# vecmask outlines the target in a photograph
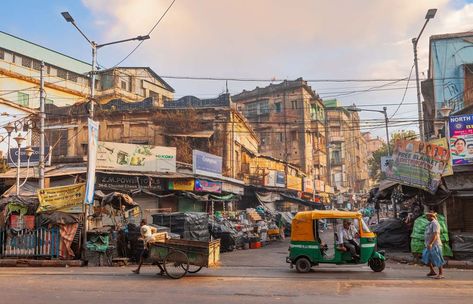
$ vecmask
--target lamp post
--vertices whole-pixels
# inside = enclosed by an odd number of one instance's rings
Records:
[[[20,157],[21,151],[21,145],[25,138],[21,136],[21,133],[19,133],[14,139],[17,143],[18,148],[17,153],[17,162],[16,167],[17,167],[16,186],[16,195],[19,196],[20,184],[20,165],[21,161]]]
[[[385,128],[386,134],[387,148],[388,156],[391,156],[391,153],[389,139],[389,131],[388,126],[389,120],[387,114],[387,107],[383,107],[383,110],[362,109],[356,107],[356,105],[353,105],[346,108],[348,111],[357,112],[365,111],[372,112],[376,112],[381,113],[384,115],[385,121]]]
[[[90,40],[78,26],[72,16],[67,12],[62,12],[61,14],[67,22],[71,23],[87,41],[91,45],[92,53],[92,68],[91,75],[90,94],[89,117],[93,120],[94,112],[94,102],[95,88],[96,62],[97,50],[105,46],[136,40],[141,41],[149,39],[150,37],[149,35],[139,36],[132,38],[120,40],[102,44],[98,44],[94,41]]]
[[[418,108],[419,131],[421,141],[424,141],[424,129],[423,114],[421,101],[421,97],[419,80],[418,63],[417,50],[418,42],[429,20],[434,18],[437,11],[437,9],[429,9],[426,14],[425,18],[425,22],[417,38],[412,39],[414,55],[414,61],[416,77],[417,98]]]
[[[449,117],[452,111],[452,108],[451,108],[444,103],[444,104],[440,110],[441,115],[444,119],[444,124],[445,136],[447,143],[447,147],[450,147],[450,143],[449,140],[450,136],[449,125]],[[447,220],[447,201],[445,200],[442,205],[443,209],[443,214],[445,218],[446,223],[448,223]]]

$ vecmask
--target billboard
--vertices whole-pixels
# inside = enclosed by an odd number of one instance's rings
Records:
[[[432,144],[426,142],[410,140],[397,140],[393,152],[393,161],[387,167],[385,172],[388,179],[398,182],[401,184],[425,190],[432,193],[435,193],[439,184],[443,172],[449,160],[449,156],[448,149]]]
[[[18,160],[18,148],[10,148],[9,153],[10,156],[7,158],[7,162],[10,167],[16,167]],[[31,167],[39,165],[39,154],[40,150],[39,147],[32,147],[33,153],[29,160],[29,166]],[[20,149],[20,167],[28,167],[28,159],[25,148]],[[51,161],[50,146],[44,148],[45,166],[51,166]]]
[[[87,172],[86,191],[84,204],[93,204],[94,200],[95,175],[97,154],[98,140],[99,127],[99,123],[94,121],[89,118],[88,121],[88,165]]]
[[[140,189],[143,189],[151,191],[161,191],[165,190],[165,186],[163,180],[159,178],[154,177],[129,175],[111,174],[98,172],[96,176],[96,188],[99,190],[105,190],[109,191],[113,190],[118,191],[132,191]]]
[[[473,164],[473,114],[466,114],[468,115],[451,116],[449,118],[450,152],[453,166]]]
[[[176,147],[167,147],[133,144],[110,142],[104,142],[100,141],[99,143],[97,155],[97,168],[104,169],[126,171],[149,172],[176,172]]]
[[[290,189],[298,191],[302,191],[302,178],[300,177],[289,175],[287,175],[287,189]]]
[[[79,213],[83,212],[83,204],[85,196],[85,183],[76,184],[67,186],[53,187],[51,188],[39,189],[37,193],[39,202],[37,212],[58,211],[69,213]]]
[[[264,184],[265,186],[276,187],[285,187],[285,173],[281,171],[271,170],[269,170],[264,179]]]
[[[221,193],[222,191],[222,182],[211,181],[207,180],[199,179],[195,179],[195,191],[202,192]]]
[[[382,156],[381,158],[381,162],[380,169],[381,167],[381,172],[386,173],[387,168],[389,167],[392,161],[392,157],[390,156]]]
[[[430,140],[429,143],[432,144],[445,148],[448,152],[450,152],[449,147],[449,145],[447,141],[447,138],[440,138],[438,139]],[[445,168],[443,173],[442,176],[448,176],[453,175],[453,170],[451,161],[448,161]]]
[[[216,177],[218,178],[222,176],[222,157],[211,154],[197,150],[193,150],[193,173],[196,174],[205,176]]]
[[[190,191],[194,191],[194,179],[176,179],[172,180],[169,180],[168,185],[168,189],[171,190]]]

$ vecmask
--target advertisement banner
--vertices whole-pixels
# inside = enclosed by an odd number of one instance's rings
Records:
[[[218,178],[222,176],[222,157],[211,154],[197,150],[193,150],[193,173],[196,174],[205,176],[216,177]]]
[[[195,179],[195,191],[202,192],[221,193],[222,191],[222,182],[218,182],[200,179]]]
[[[88,121],[88,164],[87,173],[86,190],[84,204],[93,204],[94,200],[94,196],[96,161],[97,155],[98,141],[99,123],[94,121],[89,118]]]
[[[275,187],[285,187],[285,176],[284,172],[282,172],[274,170],[268,170],[266,176],[265,174],[264,182],[264,186]]]
[[[194,179],[178,179],[174,180],[169,180],[168,185],[168,189],[170,190],[189,191],[194,191]]]
[[[381,165],[380,163],[381,172],[386,173],[387,168],[388,168],[393,160],[391,156],[382,156],[381,159]]]
[[[296,176],[288,175],[287,176],[287,188],[290,189],[298,191],[302,191],[302,178]]]
[[[104,142],[100,141],[98,146],[97,157],[97,168],[101,169],[144,172],[176,172],[176,147],[166,147],[145,145],[108,142]]]
[[[85,183],[76,184],[67,186],[56,187],[41,189],[39,189],[37,193],[39,201],[39,206],[36,212],[59,211],[69,213],[79,213],[83,212],[83,204],[85,196]]]
[[[445,148],[450,154],[449,146],[446,138],[440,138],[438,139],[430,140],[429,143],[432,144]],[[448,161],[443,173],[442,176],[448,176],[453,175],[453,170],[451,161]]]
[[[473,114],[466,114],[468,115],[452,116],[449,117],[450,152],[453,166],[473,164]]]
[[[306,177],[303,178],[303,182],[304,188],[303,186],[303,191],[309,193],[313,193],[314,191],[314,183],[313,179]]]
[[[222,191],[224,192],[231,193],[239,195],[244,195],[244,186],[237,185],[231,184],[227,182],[223,182],[222,185]]]
[[[28,163],[28,158],[26,154],[26,149],[22,148],[20,151],[20,167],[26,167],[29,165],[30,167],[39,166],[39,154],[40,150],[39,147],[32,147],[33,153],[30,158]],[[18,148],[10,148],[9,152],[10,156],[7,158],[7,162],[10,167],[16,167],[18,159]],[[50,148],[49,146],[44,149],[45,162],[45,166],[51,166],[51,161]]]
[[[96,189],[100,190],[113,191],[131,191],[141,189],[152,191],[161,191],[165,190],[165,185],[162,179],[154,177],[125,175],[115,174],[102,173],[98,172],[96,176]]]
[[[449,159],[449,154],[447,149],[436,145],[425,142],[409,140],[397,140],[395,144],[393,155],[393,160],[386,169],[386,175],[389,180],[397,181],[401,184],[425,190],[430,192],[435,193],[440,182],[441,176]]]

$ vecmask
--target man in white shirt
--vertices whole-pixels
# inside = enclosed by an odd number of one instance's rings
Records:
[[[338,236],[338,241],[339,249],[345,251],[349,251],[353,258],[353,259],[357,260],[359,259],[360,247],[356,240],[359,236],[356,228],[349,219],[343,219],[343,225],[339,227],[338,232],[337,230]]]

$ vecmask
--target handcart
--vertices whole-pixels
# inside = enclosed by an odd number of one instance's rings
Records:
[[[197,273],[204,267],[215,267],[219,265],[220,251],[220,240],[216,240],[208,242],[179,239],[169,239],[161,242],[148,243],[149,251],[149,258],[153,263],[158,264],[169,278],[176,279],[182,278],[188,273]]]

